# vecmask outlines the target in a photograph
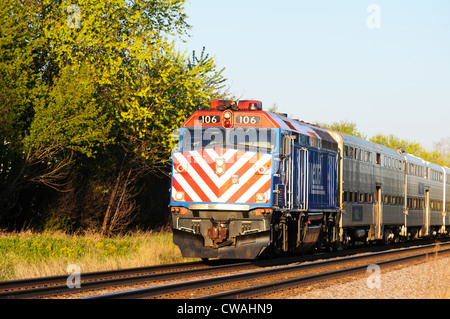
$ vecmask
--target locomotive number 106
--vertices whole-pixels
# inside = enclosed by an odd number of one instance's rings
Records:
[[[220,123],[220,116],[209,116],[203,115],[205,116],[199,116],[199,122],[202,123],[208,123],[206,124],[213,123]]]
[[[235,120],[237,124],[260,124],[260,117],[258,116],[250,116],[244,115],[246,116],[238,115],[240,116],[236,116],[236,120]]]

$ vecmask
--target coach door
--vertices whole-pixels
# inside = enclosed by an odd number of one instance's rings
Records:
[[[422,236],[429,236],[430,222],[430,193],[428,188],[425,192],[425,198],[424,217],[424,228],[422,234]]]
[[[383,210],[382,203],[382,196],[381,185],[377,184],[376,187],[375,197],[374,210],[374,218],[373,222],[374,232],[374,239],[381,239],[382,237],[382,208]]]

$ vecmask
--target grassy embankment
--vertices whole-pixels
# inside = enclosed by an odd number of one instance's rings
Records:
[[[72,264],[78,265],[82,272],[87,272],[113,269],[137,267],[177,262],[191,261],[194,259],[183,259],[179,250],[172,242],[172,233],[136,233],[129,235],[105,239],[96,234],[76,235],[69,235],[59,232],[46,232],[37,234],[32,232],[10,233],[0,233],[0,281],[37,277],[59,275],[68,275],[67,267]]]

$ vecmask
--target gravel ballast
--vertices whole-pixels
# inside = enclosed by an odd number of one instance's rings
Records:
[[[423,263],[412,265],[405,265],[394,269],[375,266],[365,274],[345,278],[336,282],[326,283],[321,284],[322,288],[315,285],[305,288],[300,291],[291,291],[291,298],[296,299],[394,299],[450,299],[450,257],[444,258],[432,258]]]

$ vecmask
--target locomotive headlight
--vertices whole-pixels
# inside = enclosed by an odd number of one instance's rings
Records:
[[[224,168],[222,167],[217,167],[216,169],[216,173],[219,174],[223,174],[224,172]]]
[[[225,171],[225,160],[222,158],[217,158],[215,162],[215,170],[216,174],[223,174]]]
[[[231,113],[227,112],[226,111],[223,115],[224,119],[230,119],[231,117]]]
[[[222,167],[225,165],[225,160],[221,158],[220,158],[216,160],[216,165]]]
[[[184,192],[176,192],[175,196],[175,200],[178,201],[184,201]]]
[[[266,198],[265,194],[263,193],[257,193],[256,196],[256,202],[265,202]]]

